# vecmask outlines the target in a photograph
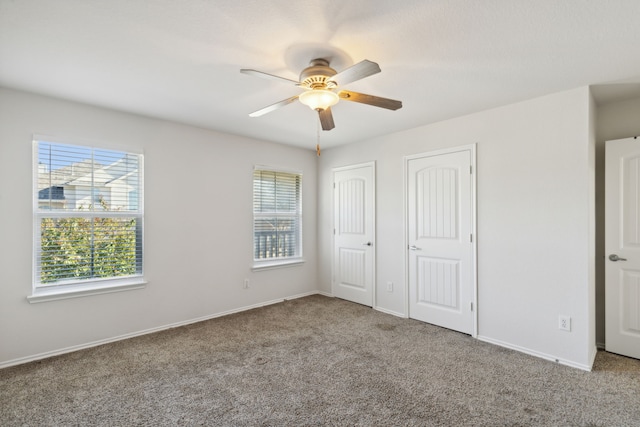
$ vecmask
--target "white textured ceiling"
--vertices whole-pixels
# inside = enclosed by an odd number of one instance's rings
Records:
[[[595,94],[606,101],[638,90],[636,77],[640,75],[640,0],[625,0],[247,0],[0,0],[0,85],[271,141],[314,148],[317,128],[317,114],[297,102],[262,117],[250,118],[248,113],[300,92],[296,87],[241,74],[239,68],[252,68],[297,80],[300,68],[325,46],[336,55],[333,64],[338,70],[365,59],[378,62],[383,72],[348,85],[347,89],[402,100],[403,109],[392,111],[344,101],[332,108],[337,128],[321,134],[321,145],[327,148],[580,86],[625,81],[612,92],[602,85]]]

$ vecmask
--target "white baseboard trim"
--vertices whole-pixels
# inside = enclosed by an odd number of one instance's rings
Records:
[[[135,337],[162,331],[204,321],[237,313],[271,305],[298,298],[319,294],[319,291],[311,291],[303,293],[259,303],[201,317],[173,323],[166,325],[104,339],[51,351],[45,352],[30,356],[15,359],[0,363],[0,369],[18,365],[34,361],[94,347]]]
[[[377,306],[372,308],[375,308],[373,309],[380,312],[398,317],[405,318],[409,318],[403,313],[401,313],[390,310],[380,307]]]
[[[319,294],[328,297],[333,298],[335,297],[332,293],[323,291],[317,291],[316,294]]]
[[[523,353],[540,358],[568,366],[586,371],[591,371],[593,363],[592,361],[590,365],[586,365],[572,361],[559,358],[555,356],[533,350],[484,336],[478,335],[477,338],[479,340]]]
[[[287,297],[279,301],[278,302],[290,300],[294,299],[303,298],[309,296],[320,294],[322,292],[317,291],[313,290],[315,291],[311,291]]]

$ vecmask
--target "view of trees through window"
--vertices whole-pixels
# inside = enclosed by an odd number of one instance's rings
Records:
[[[73,217],[71,218],[42,218],[41,223],[41,234],[40,283],[45,284],[68,280],[79,280],[93,278],[105,278],[136,275],[137,269],[137,220],[133,218],[91,218]]]

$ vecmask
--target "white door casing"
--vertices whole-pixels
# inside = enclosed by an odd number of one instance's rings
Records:
[[[368,306],[374,306],[375,253],[375,163],[367,163],[334,169],[334,243],[332,292],[334,296]]]
[[[606,142],[605,179],[605,307],[605,342],[607,351],[635,358],[640,359],[640,139],[630,138]]]
[[[406,161],[407,199],[407,248],[409,317],[476,336],[476,319],[475,226],[475,145],[409,157]]]

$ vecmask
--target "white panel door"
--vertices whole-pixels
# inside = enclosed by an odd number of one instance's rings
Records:
[[[473,306],[475,291],[473,228],[473,208],[474,202],[471,164],[472,160],[471,149],[410,159],[407,163],[408,261],[409,296],[409,317],[465,333],[474,334]]]
[[[605,181],[605,237],[606,263],[605,274],[606,278],[605,291],[605,339],[607,351],[635,358],[640,359],[640,140],[632,138],[606,142]]]
[[[332,292],[334,296],[368,306],[373,306],[374,272],[374,194],[374,163],[346,168],[334,169],[334,266]]]

